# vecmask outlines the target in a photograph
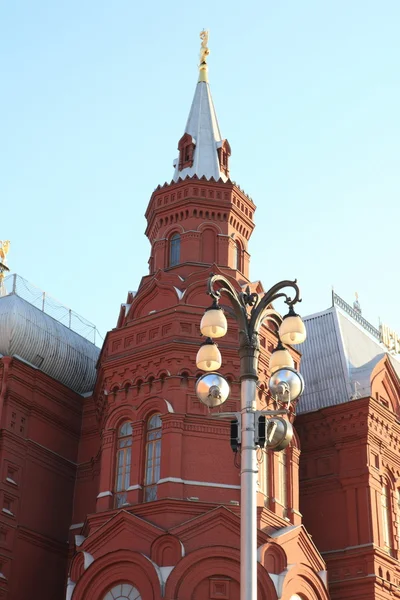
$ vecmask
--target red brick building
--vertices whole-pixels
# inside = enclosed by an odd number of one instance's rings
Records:
[[[172,182],[156,188],[148,202],[146,234],[151,244],[149,271],[121,308],[116,328],[108,333],[95,367],[97,348],[22,297],[9,279],[0,301],[0,325],[9,328],[0,345],[0,407],[2,480],[0,597],[15,600],[31,598],[80,600],[239,599],[239,488],[240,456],[236,465],[229,443],[230,422],[213,420],[195,395],[194,384],[199,374],[194,361],[200,343],[199,321],[209,301],[205,285],[211,271],[223,273],[238,289],[249,284],[254,291],[263,292],[261,282],[250,283],[248,242],[254,227],[255,204],[229,177],[230,144],[220,134],[205,68],[203,64],[186,127],[178,145],[179,153]],[[299,443],[297,439],[284,453],[265,455],[261,450],[258,502],[258,600],[327,600],[325,563],[303,525],[299,507]],[[231,395],[224,409],[236,411],[239,406],[239,373],[238,334],[234,319],[229,316],[229,332],[220,345],[224,357],[223,372],[231,383]],[[258,400],[260,408],[268,407],[267,383],[269,357],[277,342],[276,325],[262,329]],[[292,354],[297,366],[301,355],[293,348]]]
[[[378,330],[363,318],[357,301],[353,308],[334,293],[332,307],[325,311],[305,318],[309,340],[302,346],[302,370],[306,383],[306,390],[299,406],[296,428],[301,441],[302,456],[300,474],[300,508],[307,526],[327,565],[331,599],[338,600],[350,598],[361,599],[384,599],[400,597],[400,421],[400,365],[397,336],[385,339],[384,327]]]

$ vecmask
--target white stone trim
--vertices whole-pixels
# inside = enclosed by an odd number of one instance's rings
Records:
[[[72,530],[77,529],[83,527],[84,523],[82,522],[83,523],[73,524],[69,527],[69,530]]]
[[[175,483],[179,483],[187,485],[191,485],[207,487],[212,487],[228,489],[240,489],[240,485],[235,485],[227,484],[212,482],[204,482],[192,480],[184,480],[180,478],[172,477],[162,478],[162,479],[158,480],[157,485],[168,482]]]
[[[74,583],[68,576],[68,581],[66,591],[66,600],[71,600],[74,589],[76,585],[75,581]]]
[[[142,488],[142,486],[138,484],[134,484],[136,485],[132,485],[128,487],[126,491],[130,491],[143,489]]]
[[[97,499],[104,497],[111,496],[113,495],[111,491],[103,491],[105,492],[100,492],[97,497]]]
[[[84,568],[85,570],[93,563],[95,559],[94,558],[90,553],[83,551],[84,559]]]
[[[318,572],[318,574],[320,578],[324,584],[327,589],[328,587],[328,581],[327,572],[326,570],[322,570]]]
[[[81,546],[86,539],[86,537],[82,535],[75,535],[75,544],[77,547]]]
[[[163,581],[164,586],[165,585],[170,574],[175,567],[173,566],[162,566],[164,567],[159,567]]]

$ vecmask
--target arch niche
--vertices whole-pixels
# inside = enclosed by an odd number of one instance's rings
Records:
[[[98,558],[87,568],[77,582],[72,595],[72,600],[126,600],[125,592],[129,589],[128,600],[161,600],[160,580],[152,562],[141,554],[127,550],[118,550],[114,552],[109,552]],[[133,588],[139,595],[134,596]],[[124,588],[120,586],[132,586]]]
[[[291,600],[329,600],[329,596],[325,586],[322,581],[319,575],[309,567],[303,564],[299,564],[291,569],[288,573],[284,581],[283,592],[282,597]]]
[[[221,546],[217,546],[210,548],[201,548],[190,553],[179,562],[168,578],[166,585],[165,596],[167,598],[202,600],[207,597],[218,597],[217,592],[222,598],[227,596],[231,600],[239,600],[240,596],[239,574],[240,570],[240,553],[238,549]],[[270,577],[262,565],[258,564],[257,572],[258,588],[258,600],[277,600],[276,590]]]

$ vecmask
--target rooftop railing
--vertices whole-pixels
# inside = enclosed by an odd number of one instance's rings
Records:
[[[356,310],[347,303],[339,296],[334,292],[332,292],[332,298],[333,304],[341,308],[367,331],[373,336],[380,342],[381,340],[381,334],[379,330],[372,325]]]
[[[95,325],[43,291],[17,274],[10,274],[4,278],[2,285],[1,296],[7,296],[13,294],[17,295],[56,320],[94,344],[97,345],[103,340]]]

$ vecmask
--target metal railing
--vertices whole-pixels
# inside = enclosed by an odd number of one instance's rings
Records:
[[[103,339],[95,325],[58,301],[50,296],[44,291],[38,288],[17,274],[11,274],[4,278],[2,294],[4,296],[15,294],[75,332],[94,344],[98,343]]]
[[[372,335],[380,342],[381,340],[381,334],[379,330],[369,323],[366,319],[362,317],[360,313],[348,304],[339,296],[334,292],[332,292],[332,298],[333,304],[341,308],[367,331]]]

